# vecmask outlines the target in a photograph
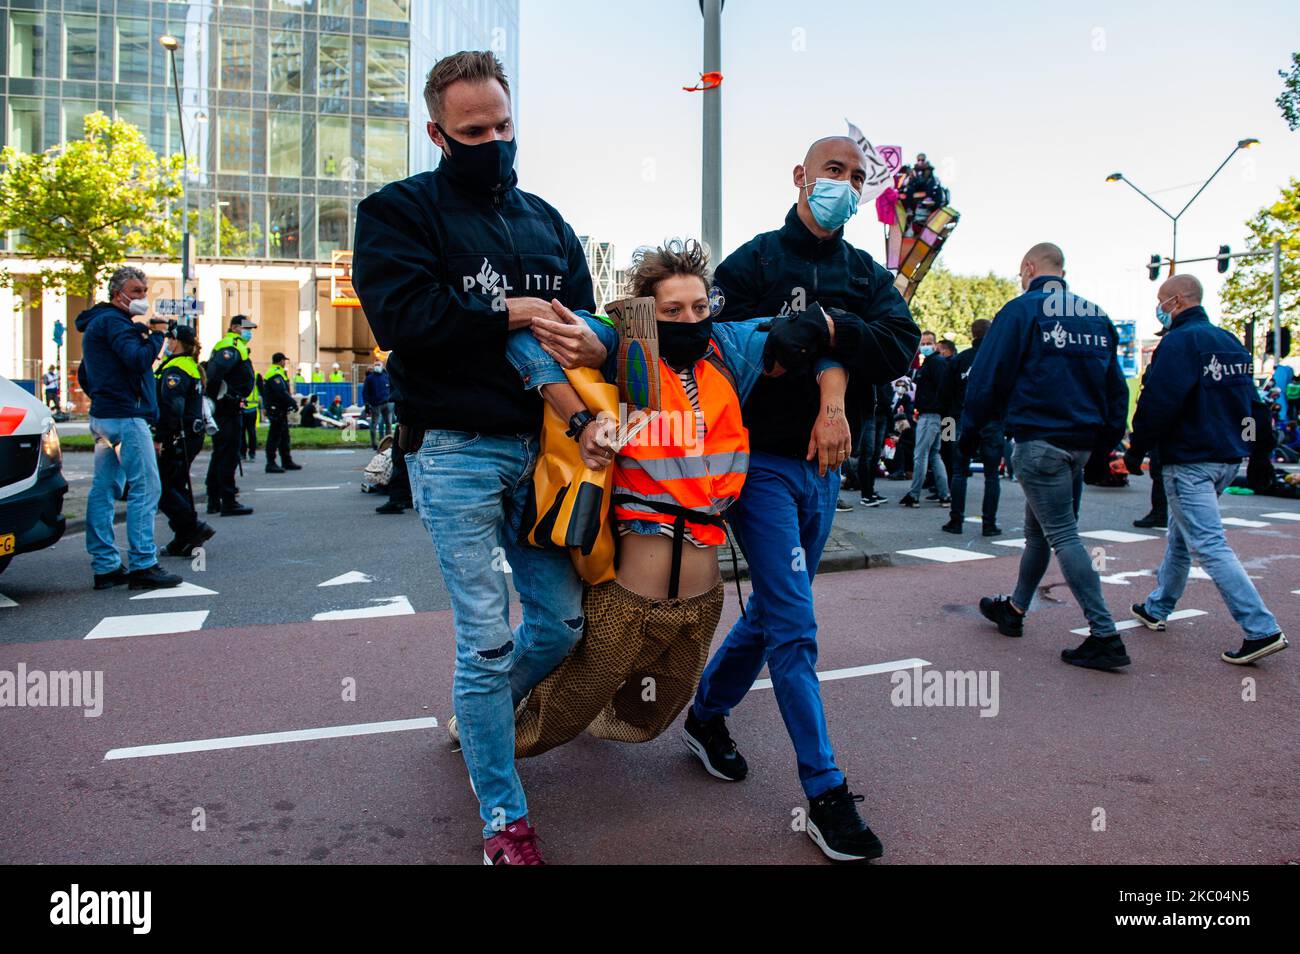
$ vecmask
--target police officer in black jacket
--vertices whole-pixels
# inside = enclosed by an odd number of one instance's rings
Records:
[[[515,140],[507,76],[491,52],[465,51],[436,62],[425,85],[429,135],[442,154],[438,169],[395,182],[363,200],[357,209],[353,283],[379,346],[391,351],[388,366],[398,397],[399,451],[404,451],[415,502],[435,545],[453,608],[457,645],[453,700],[465,761],[480,803],[486,864],[538,864],[541,858],[515,762],[514,705],[566,655],[583,633],[582,586],[566,552],[521,547],[518,539],[540,441],[542,400],[524,386],[506,356],[507,332],[564,314],[561,335],[569,335],[583,366],[600,366],[607,353],[593,331],[566,309],[595,309],[592,282],[581,245],[571,227],[549,203],[516,187]],[[510,628],[508,580],[513,580],[523,606],[520,628]],[[509,578],[501,571],[506,560],[514,571]]]
[[[245,315],[236,315],[230,321],[228,334],[217,343],[207,363],[205,394],[215,403],[214,417],[219,431],[213,436],[212,453],[206,479],[208,499],[207,511],[225,516],[247,515],[253,513],[253,508],[241,505],[236,496],[235,473],[239,463],[240,430],[242,422],[242,405],[255,386],[255,376],[247,346],[256,324]]]
[[[269,427],[265,450],[266,472],[272,474],[301,469],[301,465],[294,462],[291,458],[288,419],[289,412],[296,409],[297,405],[285,366],[286,355],[277,351],[272,357],[272,363],[266,372],[262,394],[264,405],[268,413]],[[281,464],[275,463],[278,454]]]
[[[194,505],[190,476],[191,464],[204,443],[203,396],[202,373],[197,364],[199,346],[193,326],[179,325],[169,332],[162,352],[163,360],[156,371],[159,418],[154,427],[155,444],[158,453],[161,488],[159,508],[168,518],[174,537],[163,551],[172,556],[189,556],[194,548],[212,537],[216,530],[199,520]]]
[[[1000,497],[999,467],[1005,442],[1002,421],[995,419],[984,424],[980,429],[975,455],[983,464],[982,532],[984,536],[999,536],[1002,531],[997,525],[997,514]],[[960,450],[960,426],[956,442],[950,442],[953,455],[953,464],[950,475],[951,497],[950,520],[940,529],[956,535],[963,532],[969,466],[972,458]],[[954,398],[952,416],[960,422],[965,402],[966,386],[970,371],[991,323],[988,319],[978,319],[971,323],[972,346],[957,354],[953,360]],[[968,441],[968,446],[976,442]]]
[[[839,467],[848,456],[850,433],[859,433],[863,411],[872,409],[871,387],[904,374],[920,336],[889,272],[843,239],[843,226],[856,209],[866,177],[866,159],[857,143],[845,136],[816,141],[792,174],[799,195],[782,228],[756,236],[725,259],[715,271],[715,320],[739,320],[821,309],[836,321],[834,356],[848,371],[849,393],[827,393],[828,370],[820,383],[810,375],[761,377],[742,409],[750,435],[751,459],[745,486],[727,516],[748,559],[753,586],[746,617],[737,623],[708,664],[684,728],[687,744],[713,775],[734,780],[745,777],[747,767],[730,736],[724,718],[744,699],[765,662],[795,750],[800,781],[809,800],[808,833],[828,857],[844,860],[879,857],[882,845],[862,819],[831,747],[815,671],[817,631],[811,585],[834,518],[840,480]],[[826,469],[823,445],[842,429],[844,443]]]

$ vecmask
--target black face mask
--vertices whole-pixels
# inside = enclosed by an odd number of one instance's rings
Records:
[[[704,357],[707,352],[712,330],[712,318],[707,318],[698,322],[680,322],[656,321],[660,355],[672,369],[679,372],[692,366]]]
[[[480,192],[500,191],[512,184],[516,154],[516,140],[496,140],[475,144],[462,143],[448,135],[440,125],[435,123],[435,127],[444,137],[449,153],[444,155],[442,163],[456,180],[468,188]]]

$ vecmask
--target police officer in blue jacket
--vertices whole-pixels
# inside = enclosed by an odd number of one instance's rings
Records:
[[[1268,409],[1255,398],[1252,358],[1233,335],[1212,325],[1202,305],[1202,284],[1191,275],[1176,275],[1167,280],[1158,290],[1157,317],[1168,331],[1152,359],[1134,417],[1132,438],[1124,460],[1131,474],[1141,474],[1141,459],[1149,449],[1158,448],[1169,513],[1167,546],[1154,589],[1144,602],[1133,604],[1132,613],[1150,630],[1165,631],[1167,618],[1184,592],[1193,552],[1246,635],[1240,649],[1222,652],[1222,661],[1245,665],[1286,648],[1289,643],[1225,538],[1217,499],[1235,476],[1244,457],[1251,457],[1251,481],[1267,485],[1272,473],[1269,452],[1273,445]]]
[[[1015,440],[1014,465],[1026,499],[1024,547],[1016,590],[1010,597],[981,598],[979,611],[1006,636],[1023,636],[1023,620],[1054,551],[1069,588],[1089,621],[1090,635],[1079,648],[1061,651],[1065,662],[1090,668],[1111,669],[1131,663],[1102,594],[1100,579],[1077,532],[1077,501],[1074,488],[1091,453],[1114,447],[1123,435],[1127,420],[1128,388],[1118,362],[1116,330],[1101,308],[1069,291],[1064,280],[1064,256],[1058,245],[1040,242],[1026,253],[1019,268],[1023,294],[1005,305],[996,316],[971,367],[960,431],[961,453],[973,456],[985,423],[1001,418]]]

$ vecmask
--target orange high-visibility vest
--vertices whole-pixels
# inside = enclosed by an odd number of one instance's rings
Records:
[[[749,463],[749,437],[742,420],[740,400],[730,376],[720,367],[720,357],[708,354],[693,366],[706,432],[702,445],[697,439],[697,418],[680,376],[661,359],[659,363],[661,414],[619,452],[614,465],[614,501],[616,518],[673,524],[680,514],[694,539],[703,545],[720,546],[726,539],[719,515],[737,498],[743,485]],[[711,339],[710,348],[716,355],[718,346]]]

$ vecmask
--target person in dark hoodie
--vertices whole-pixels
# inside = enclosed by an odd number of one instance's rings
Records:
[[[835,325],[835,358],[849,374],[846,389],[842,373],[760,378],[742,408],[750,434],[751,456],[746,485],[727,517],[748,560],[753,589],[745,616],[735,624],[707,666],[683,727],[684,741],[712,776],[739,782],[749,769],[731,736],[725,720],[746,697],[766,663],[793,748],[800,782],[809,804],[806,832],[829,858],[848,861],[879,857],[884,848],[856,808],[863,797],[852,792],[835,758],[816,673],[817,630],[812,583],[834,520],[842,466],[872,404],[872,386],[899,377],[908,368],[920,336],[890,272],[844,239],[844,225],[855,212],[866,177],[866,158],[855,140],[835,135],[814,141],[791,174],[798,195],[781,228],[755,236],[719,264],[711,296],[720,322],[820,311]],[[833,377],[841,379],[838,396],[827,389]]]
[[[982,519],[984,536],[995,536],[1001,533],[996,520],[1000,496],[999,468],[1004,444],[1002,421],[995,419],[985,423],[978,436],[976,451],[983,467],[983,482]],[[971,369],[990,325],[989,319],[978,319],[971,323],[972,346],[956,355],[953,360],[954,400],[954,416],[960,421],[965,401],[967,383]],[[950,476],[951,498],[950,520],[940,529],[953,534],[963,534],[968,475],[971,459],[960,452],[960,430],[958,430],[952,472]]]
[[[1088,620],[1091,633],[1080,647],[1060,653],[1068,664],[1107,670],[1131,663],[1103,597],[1099,576],[1078,534],[1076,488],[1091,452],[1108,453],[1122,437],[1127,423],[1128,388],[1118,361],[1116,330],[1104,310],[1066,289],[1063,251],[1051,242],[1032,246],[1021,261],[1019,278],[1025,293],[1005,305],[995,317],[969,373],[959,441],[963,455],[974,456],[984,426],[1001,418],[1016,441],[1015,468],[1025,494],[1025,543],[1016,590],[1010,597],[982,598],[978,608],[1005,636],[1022,637],[1024,618],[1054,552],[1070,590]]]
[[[128,582],[130,589],[170,588],[181,584],[182,578],[159,568],[153,528],[162,486],[150,426],[158,417],[152,366],[163,346],[167,319],[154,317],[146,325],[132,320],[148,313],[148,282],[142,270],[126,265],[116,270],[109,279],[108,299],[79,314],[74,325],[82,334],[84,387],[91,399],[89,428],[95,439],[93,482],[87,501],[85,537],[97,591]],[[129,489],[127,499],[128,574],[114,540],[114,507],[125,483]]]
[[[1146,628],[1161,632],[1185,588],[1194,553],[1245,635],[1241,648],[1222,652],[1221,659],[1229,664],[1245,665],[1287,648],[1288,641],[1226,540],[1217,500],[1236,475],[1243,458],[1250,457],[1249,480],[1257,486],[1272,481],[1273,434],[1267,407],[1259,401],[1252,381],[1253,363],[1250,355],[1232,334],[1211,324],[1202,304],[1203,288],[1193,275],[1175,275],[1162,284],[1158,292],[1157,317],[1168,330],[1146,371],[1124,464],[1132,475],[1140,474],[1142,458],[1149,449],[1158,448],[1168,504],[1169,526],[1166,551],[1157,576],[1157,585],[1144,602],[1132,604],[1131,612]]]
[[[582,586],[566,552],[522,547],[518,537],[540,444],[542,400],[527,389],[505,355],[508,330],[531,327],[535,319],[565,314],[583,366],[599,367],[607,351],[590,328],[567,310],[596,308],[584,252],[571,226],[544,200],[518,189],[514,163],[516,145],[507,77],[492,52],[464,52],[445,57],[432,66],[425,87],[429,136],[443,154],[438,169],[395,182],[362,200],[358,207],[353,260],[353,284],[381,349],[391,351],[388,366],[398,401],[399,451],[405,454],[414,501],[434,544],[453,609],[457,643],[453,698],[464,758],[479,801],[486,864],[541,864],[541,857],[515,761],[515,706],[571,649],[583,632]],[[511,631],[508,578],[520,593],[523,623]],[[500,570],[505,560],[514,570],[509,578]]]

